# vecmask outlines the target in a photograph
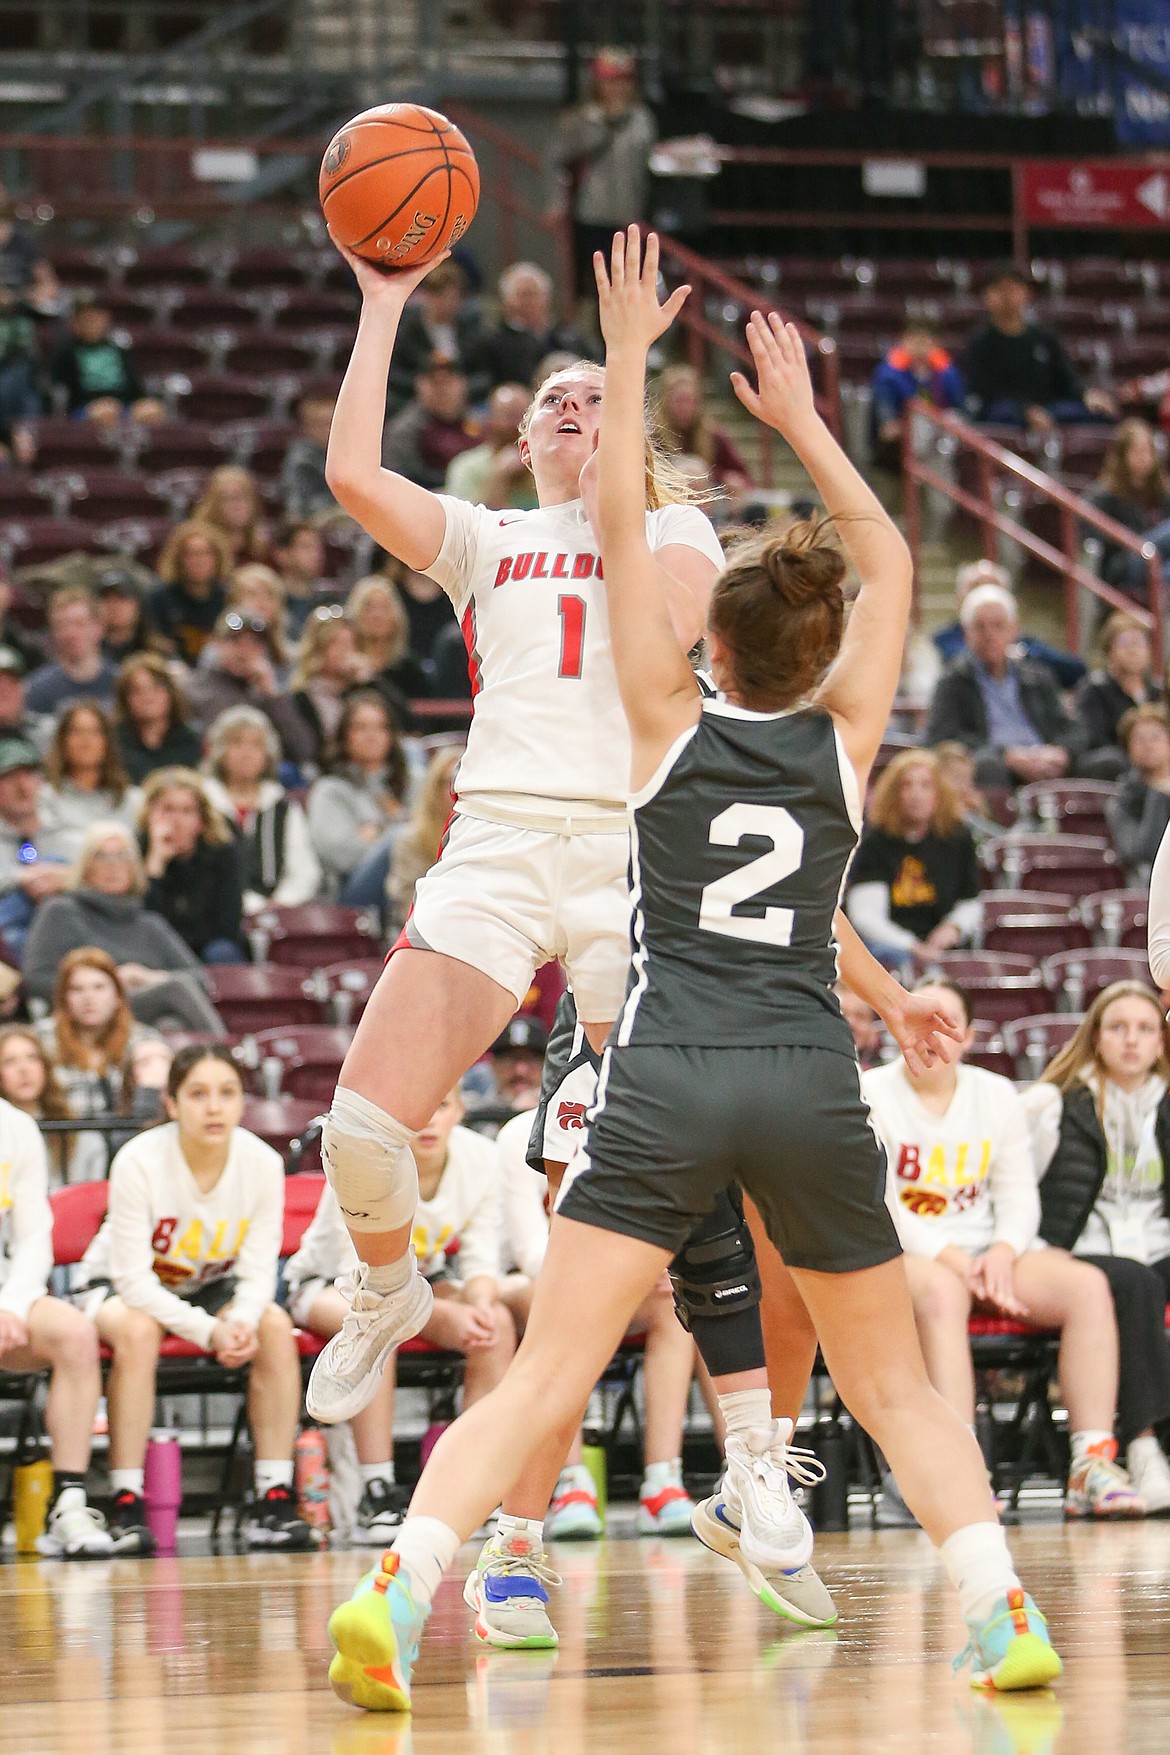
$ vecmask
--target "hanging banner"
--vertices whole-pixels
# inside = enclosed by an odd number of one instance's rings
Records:
[[[1115,126],[1119,141],[1128,145],[1170,145],[1170,0],[1117,0],[1114,13],[1113,39],[1115,86]]]
[[[1062,161],[1052,160],[1025,160],[1020,165],[1020,195],[1022,218],[1030,227],[1084,227],[1096,229],[1170,228],[1170,158],[1164,166],[1121,160]]]

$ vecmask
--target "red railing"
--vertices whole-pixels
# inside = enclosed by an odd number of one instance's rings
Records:
[[[1154,546],[1098,510],[1093,504],[954,415],[916,403],[912,418],[904,423],[903,454],[906,535],[916,563],[921,540],[921,489],[931,489],[971,515],[979,525],[984,554],[995,559],[997,536],[1005,536],[1060,575],[1063,580],[1067,646],[1078,653],[1081,639],[1079,591],[1083,590],[1111,609],[1133,614],[1151,633],[1156,671],[1161,675],[1165,659],[1160,558]],[[1084,527],[1141,559],[1146,568],[1147,605],[1143,608],[1087,568],[1080,559]],[[1059,511],[1062,546],[1056,547],[996,505],[996,478],[1007,477]],[[915,445],[924,423],[938,435],[947,434],[974,460],[979,492],[972,492],[944,474],[930,458],[917,455]]]
[[[526,176],[538,178],[537,193],[542,193],[545,166],[538,154],[466,105],[448,105],[448,114],[465,130],[479,154],[484,143],[493,150],[492,175],[481,166],[481,196],[498,204],[502,257],[514,260],[515,222],[518,217],[554,237],[567,313],[572,305],[572,240],[568,217],[550,214],[517,191],[516,184]],[[666,235],[661,240],[663,270],[679,282],[688,281],[694,289],[678,320],[687,337],[688,356],[699,370],[705,372],[712,347],[725,353],[738,365],[753,366],[742,332],[748,315],[763,302],[758,292]],[[841,400],[836,342],[801,321],[797,325],[814,359],[819,406],[834,435],[841,437]],[[764,427],[760,441],[764,486],[772,485],[774,434]],[[706,307],[713,298],[737,308],[734,331],[710,318]]]
[[[686,331],[689,358],[699,371],[706,371],[711,347],[722,351],[736,363],[754,373],[753,362],[742,333],[752,309],[776,307],[760,293],[671,238],[661,238],[663,269],[679,282],[691,283],[693,290],[678,319]],[[835,341],[798,319],[796,324],[812,356],[818,407],[838,441],[842,432],[838,352]],[[771,485],[775,435],[770,428],[761,427],[761,455],[764,486]],[[712,296],[737,307],[735,322],[713,323],[706,309]]]

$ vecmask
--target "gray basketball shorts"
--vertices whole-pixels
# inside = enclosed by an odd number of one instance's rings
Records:
[[[818,1046],[727,1047],[646,1045],[607,1049],[586,1148],[575,1158],[556,1210],[567,1217],[640,1239],[675,1254],[727,1185],[737,1181],[756,1204],[772,1241],[788,1267],[830,1273],[857,1271],[897,1258],[902,1251],[885,1201],[886,1157],[869,1124],[853,1058]]]

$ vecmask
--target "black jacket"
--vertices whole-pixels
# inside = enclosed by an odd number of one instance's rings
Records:
[[[1082,1085],[1064,1093],[1060,1133],[1056,1150],[1040,1185],[1041,1216],[1040,1237],[1049,1245],[1071,1250],[1083,1232],[1105,1181],[1107,1166],[1107,1146],[1091,1088]],[[1155,1125],[1156,1141],[1164,1163],[1170,1168],[1170,1092],[1159,1106]],[[1163,1183],[1163,1206],[1170,1218],[1170,1176]]]
[[[214,940],[228,940],[242,944],[242,872],[240,848],[234,839],[225,845],[214,845],[201,838],[189,858],[171,858],[160,879],[149,879],[144,905],[164,917],[197,956]],[[145,856],[146,837],[139,835]]]
[[[1099,511],[1140,537],[1170,518],[1170,495],[1158,505],[1134,502],[1099,485],[1094,485],[1085,496]],[[1110,541],[1086,523],[1082,528],[1085,535],[1092,537],[1101,543],[1100,574],[1105,581],[1129,592],[1137,586],[1145,595],[1146,569],[1138,557]]]
[[[938,682],[931,702],[924,741],[930,747],[948,741],[959,741],[974,753],[989,747],[987,714],[973,660],[966,651],[949,666]],[[1063,709],[1050,672],[1029,659],[1013,660],[1013,667],[1019,677],[1021,706],[1043,743],[1072,747],[1073,728]]]
[[[967,409],[976,419],[983,418],[985,409],[1001,401],[1014,401],[1029,406],[1081,400],[1082,388],[1067,351],[1058,335],[1036,323],[1028,323],[1019,335],[1008,335],[989,320],[971,335],[959,364],[967,395]]]
[[[1078,748],[1086,752],[1112,746],[1119,747],[1118,727],[1124,714],[1138,704],[1106,671],[1093,671],[1079,686],[1076,696],[1076,735]],[[1145,679],[1145,701],[1161,702],[1164,695],[1153,676]]]

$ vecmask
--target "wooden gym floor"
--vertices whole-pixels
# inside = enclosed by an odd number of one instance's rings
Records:
[[[1050,1614],[1067,1672],[1052,1694],[988,1700],[951,1675],[950,1659],[963,1642],[960,1620],[925,1538],[914,1532],[825,1536],[817,1546],[822,1570],[837,1596],[842,1618],[837,1633],[800,1633],[757,1605],[737,1570],[690,1541],[621,1540],[557,1550],[566,1583],[554,1605],[562,1640],[558,1653],[490,1653],[476,1646],[454,1574],[442,1585],[416,1677],[414,1722],[359,1715],[336,1700],[327,1686],[326,1616],[369,1563],[353,1551],[294,1556],[229,1555],[88,1564],[23,1561],[0,1565],[0,1746],[7,1755],[457,1755],[735,1755],[895,1751],[900,1755],[1162,1755],[1170,1746],[1170,1523],[1108,1528],[1031,1524],[1012,1533],[1022,1573]]]

